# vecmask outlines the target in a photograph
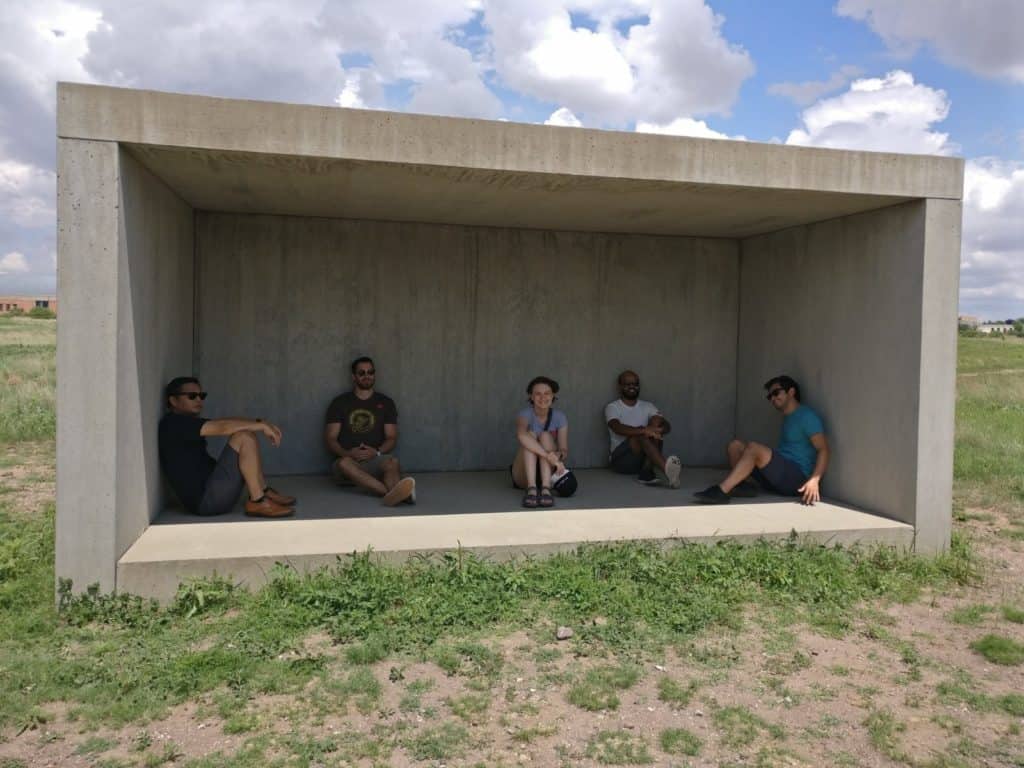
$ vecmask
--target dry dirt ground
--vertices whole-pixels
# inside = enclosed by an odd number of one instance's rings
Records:
[[[573,686],[596,668],[613,677],[624,669],[615,659],[587,657],[573,639],[556,641],[553,626],[484,637],[479,641],[493,652],[484,664],[465,664],[455,675],[422,658],[391,658],[364,668],[353,667],[326,635],[309,635],[301,652],[326,655],[328,670],[295,695],[257,698],[226,718],[218,715],[218,692],[175,709],[166,718],[115,730],[83,731],[59,703],[48,707],[53,719],[35,729],[0,734],[0,766],[253,766],[278,764],[300,766],[592,766],[610,764],[701,766],[1024,766],[1024,711],[996,704],[1003,696],[1024,693],[1024,666],[998,666],[969,648],[972,641],[992,632],[1024,642],[1024,625],[1008,620],[1001,607],[1024,608],[1024,541],[1005,536],[1006,522],[998,510],[967,510],[958,526],[970,535],[985,562],[984,584],[927,596],[909,605],[868,604],[851,615],[853,629],[841,637],[826,636],[769,611],[750,609],[742,631],[720,630],[636,663],[636,682],[628,674],[610,694]],[[0,468],[5,494],[21,509],[32,509],[53,497],[53,455],[39,448],[18,465]],[[574,692],[593,712],[569,701]],[[616,695],[617,707],[600,696]]]

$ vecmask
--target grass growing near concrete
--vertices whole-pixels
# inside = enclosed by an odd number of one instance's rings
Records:
[[[961,338],[960,342],[954,479],[959,505],[1005,505],[1012,519],[1024,524],[1024,393],[1024,344],[1017,340]]]
[[[54,321],[6,317],[0,317],[0,443],[6,443],[31,440],[53,439],[55,431],[55,330]]]

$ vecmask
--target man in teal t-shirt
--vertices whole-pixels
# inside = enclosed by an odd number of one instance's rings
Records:
[[[774,450],[762,444],[734,439],[726,448],[732,470],[725,480],[693,495],[698,502],[712,504],[727,504],[733,496],[753,496],[758,492],[755,485],[743,481],[751,476],[767,490],[784,495],[801,496],[804,504],[812,504],[820,499],[819,485],[829,463],[829,448],[820,416],[809,407],[800,403],[800,387],[790,376],[782,375],[770,379],[763,387],[767,390],[767,398],[784,417],[778,447]]]

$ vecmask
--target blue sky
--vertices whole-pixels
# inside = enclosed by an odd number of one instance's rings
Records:
[[[52,292],[55,284],[54,90],[57,79],[227,96],[751,140],[961,156],[966,160],[960,311],[992,318],[1024,316],[1024,114],[1024,3],[1019,0],[847,0],[759,3],[740,0],[366,0],[216,1],[196,5],[160,0],[127,4],[108,0],[40,0],[0,7],[0,267],[0,293]]]

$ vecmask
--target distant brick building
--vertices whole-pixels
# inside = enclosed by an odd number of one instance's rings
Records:
[[[48,309],[56,314],[57,310],[57,299],[53,296],[0,296],[0,312],[5,312],[18,311],[27,312],[34,308],[41,308]]]

